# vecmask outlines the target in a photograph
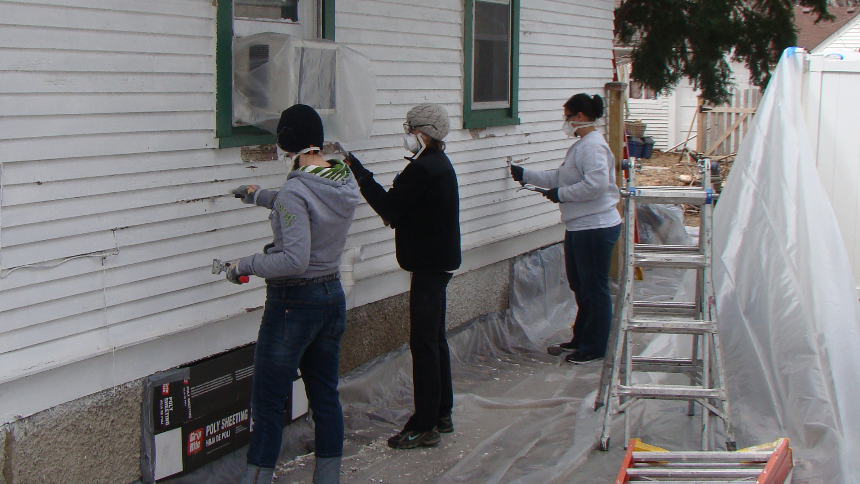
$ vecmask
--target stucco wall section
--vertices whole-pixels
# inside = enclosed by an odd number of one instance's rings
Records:
[[[511,263],[510,259],[500,262],[476,269],[454,277],[449,284],[447,294],[447,303],[446,324],[449,329],[457,326],[479,316],[509,308],[509,286]]]
[[[405,293],[352,309],[348,312],[346,331],[342,341],[340,357],[340,372],[345,373],[355,368],[377,356],[397,348],[408,340],[409,332],[409,293]]]
[[[10,426],[4,425],[0,427],[0,484],[10,484],[11,480],[10,478],[11,472],[11,468],[6,465],[7,463],[6,455],[8,450],[6,445],[7,441],[7,432],[10,432]]]
[[[58,484],[79,483],[106,484],[129,483],[139,478],[141,386],[141,379],[52,408],[8,425],[9,432],[6,433],[4,470],[5,484],[31,483]]]
[[[340,370],[344,373],[380,355],[395,349],[408,342],[409,334],[409,293],[405,293],[353,309],[348,314],[346,331],[342,342]],[[447,292],[446,325],[450,329],[481,315],[507,308],[511,262],[507,260],[456,276],[450,281]]]

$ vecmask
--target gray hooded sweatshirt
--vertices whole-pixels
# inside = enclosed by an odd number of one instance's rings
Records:
[[[255,275],[266,279],[311,278],[333,274],[337,272],[359,197],[357,183],[349,170],[339,162],[332,160],[332,169],[309,167],[291,172],[283,186],[278,190],[273,189],[259,190],[254,201],[256,205],[271,209],[270,220],[274,236],[273,246],[267,248],[266,253],[257,254],[241,259],[239,263],[239,273],[243,275]]]

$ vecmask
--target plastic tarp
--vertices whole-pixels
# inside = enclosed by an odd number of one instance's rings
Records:
[[[341,482],[398,482],[487,483],[516,482],[542,484],[551,482],[604,483],[617,474],[625,450],[617,444],[608,453],[595,450],[604,414],[593,410],[595,392],[602,365],[573,365],[548,355],[544,346],[568,340],[577,308],[566,281],[560,243],[516,258],[511,275],[509,310],[479,317],[449,333],[455,394],[455,434],[444,434],[442,443],[432,448],[401,451],[386,448],[385,439],[401,428],[412,411],[411,355],[406,347],[382,356],[342,377],[339,385],[344,411],[346,433]],[[312,426],[309,421],[298,421],[287,427],[275,483],[310,482],[313,473]],[[640,409],[634,416],[637,435],[659,446],[677,445],[687,434],[695,437],[687,446],[695,446],[698,420],[687,417],[679,404],[675,413],[656,418]],[[652,205],[638,223],[644,243],[686,243],[682,213],[676,206]],[[176,484],[224,484],[236,482],[244,466],[245,450],[240,450],[181,477],[165,481]],[[644,282],[636,287],[636,299],[670,299],[680,285],[680,271],[662,275],[646,269]]]
[[[790,49],[784,53],[758,107],[752,126],[743,142],[714,212],[714,272],[720,332],[722,336],[732,409],[739,444],[769,441],[779,437],[789,437],[796,461],[793,483],[838,483],[860,482],[860,333],[860,309],[851,270],[833,211],[819,180],[800,104],[804,53]]]
[[[235,123],[253,125],[274,133],[283,110],[297,103],[306,104],[317,110],[324,123],[327,141],[353,141],[368,138],[373,120],[376,94],[375,77],[370,60],[356,51],[334,42],[322,40],[305,40],[284,34],[263,33],[235,39],[233,47],[234,76],[233,81],[233,109]]]

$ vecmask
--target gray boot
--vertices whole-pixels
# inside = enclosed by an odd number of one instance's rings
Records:
[[[316,457],[313,484],[340,484],[340,479],[341,457],[320,458]]]
[[[271,484],[274,477],[274,468],[264,468],[255,466],[247,463],[241,482],[241,484]]]

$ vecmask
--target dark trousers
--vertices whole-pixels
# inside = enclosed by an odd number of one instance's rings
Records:
[[[445,332],[446,288],[453,274],[445,272],[417,272],[412,274],[410,298],[410,347],[413,360],[413,376],[415,413],[411,416],[404,429],[422,432],[433,429],[439,417],[449,415],[453,407],[453,392],[449,349]]]
[[[341,405],[337,388],[340,344],[345,329],[346,315],[345,297],[340,282],[336,280],[307,286],[279,287],[268,285],[265,306],[256,346],[251,404],[252,430],[247,462],[258,467],[274,468],[281,449],[284,411],[298,369],[300,369],[315,426],[316,456],[321,458],[342,456],[344,425]]]
[[[602,357],[605,352],[610,330],[612,315],[612,304],[609,286],[609,272],[613,248],[620,234],[621,224],[612,227],[579,231],[567,231],[565,235],[564,250],[566,269],[569,286],[574,293],[578,308],[574,325],[572,345],[580,352]]]

